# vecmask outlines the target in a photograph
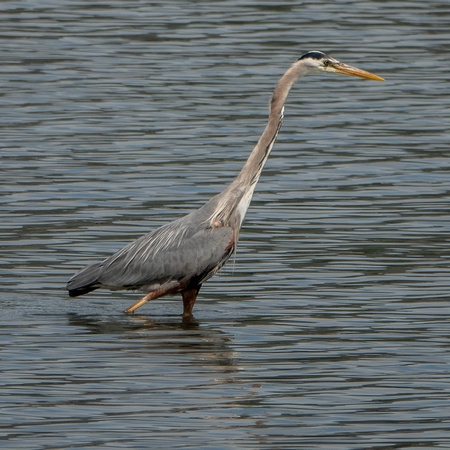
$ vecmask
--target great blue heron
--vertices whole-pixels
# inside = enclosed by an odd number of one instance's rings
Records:
[[[137,290],[147,293],[144,297],[123,312],[131,313],[149,301],[170,294],[181,292],[183,303],[183,316],[190,316],[202,283],[214,275],[226,262],[235,250],[239,236],[239,231],[264,165],[269,155],[278,134],[283,118],[285,100],[294,82],[305,74],[319,72],[336,73],[383,81],[381,77],[343,63],[318,51],[312,51],[305,54],[286,71],[277,84],[271,97],[268,123],[240,173],[226,189],[211,199],[199,209],[154,231],[139,238],[103,261],[88,265],[69,280],[67,288],[71,297],[84,294],[101,287],[113,290],[126,289]]]

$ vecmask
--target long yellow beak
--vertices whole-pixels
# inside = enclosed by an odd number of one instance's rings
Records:
[[[333,65],[334,70],[335,68],[336,73],[353,76],[369,79],[381,81],[385,81],[383,78],[364,70],[342,63],[337,63]]]

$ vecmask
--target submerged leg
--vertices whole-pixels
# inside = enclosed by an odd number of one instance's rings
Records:
[[[201,285],[199,285],[195,287],[190,289],[185,290],[181,292],[183,300],[183,317],[191,316],[192,314],[192,310],[199,292]]]
[[[134,311],[149,301],[153,300],[159,297],[163,294],[160,289],[159,289],[152,291],[146,295],[137,302],[125,310],[124,309],[124,313],[130,314],[134,313]]]

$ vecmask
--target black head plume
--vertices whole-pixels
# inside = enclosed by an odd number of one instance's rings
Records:
[[[300,57],[299,60],[305,59],[308,58],[319,60],[325,58],[327,58],[327,56],[325,53],[318,51],[310,51]]]

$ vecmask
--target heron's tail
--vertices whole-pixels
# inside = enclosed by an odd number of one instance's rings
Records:
[[[100,287],[101,285],[98,280],[102,267],[102,263],[94,263],[87,266],[83,269],[74,275],[67,283],[66,288],[69,292],[69,296],[74,297],[85,294],[94,290]]]

